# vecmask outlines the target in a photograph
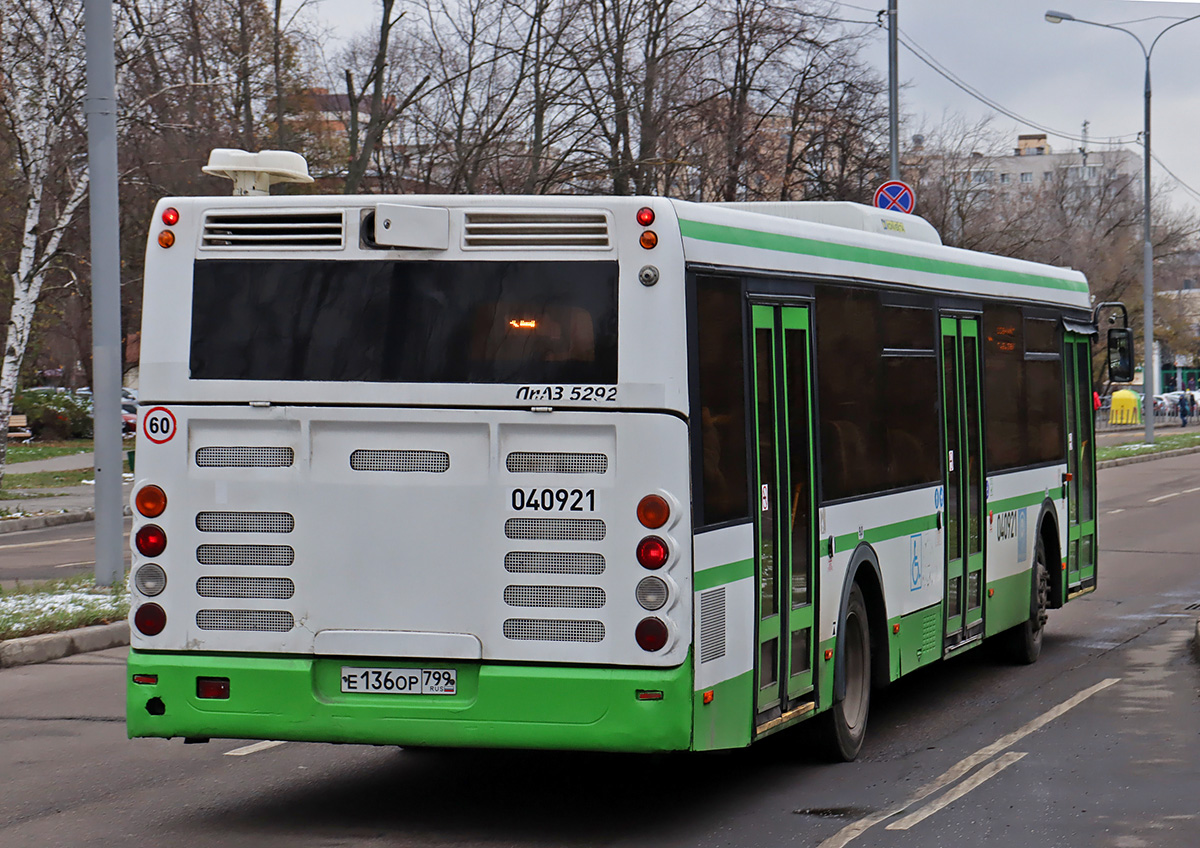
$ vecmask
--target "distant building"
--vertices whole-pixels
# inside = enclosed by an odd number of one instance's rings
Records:
[[[1123,149],[1096,151],[1083,148],[1067,152],[1055,152],[1048,142],[1046,134],[1023,134],[1018,136],[1017,145],[1010,156],[989,156],[974,154],[972,163],[968,168],[971,181],[976,184],[1011,187],[1028,190],[1060,180],[1070,187],[1084,188],[1090,186],[1111,185],[1115,180],[1126,179],[1140,181],[1141,159],[1133,152]]]

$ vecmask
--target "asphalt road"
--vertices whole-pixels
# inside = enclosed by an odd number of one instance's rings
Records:
[[[1200,599],[1200,455],[1101,471],[1101,581],[1099,591],[1052,613],[1042,659],[1032,667],[1010,667],[983,648],[923,670],[876,695],[864,754],[855,764],[827,765],[810,754],[811,738],[803,726],[749,750],[705,755],[613,756],[511,752],[419,752],[391,748],[217,741],[204,745],[123,737],[123,648],[0,672],[0,846],[151,844],[157,846],[507,846],[511,845],[754,846],[1085,846],[1194,848],[1200,841],[1200,672],[1189,649]]]
[[[0,587],[11,588],[18,581],[24,583],[61,578],[94,571],[95,563],[94,551],[95,541],[94,522],[84,521],[76,523],[16,533],[0,533]],[[124,564],[127,570],[131,560],[128,536],[133,521],[127,517],[124,522]]]

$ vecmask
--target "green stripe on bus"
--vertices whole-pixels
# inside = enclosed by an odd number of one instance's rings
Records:
[[[1040,505],[1048,497],[1059,500],[1062,496],[1062,489],[1058,486],[1046,491],[1037,492],[998,500],[988,501],[987,508],[993,512],[1003,512],[1030,506]]]
[[[893,539],[908,536],[928,530],[937,529],[937,515],[927,515],[916,518],[864,530],[864,536],[862,540],[870,544],[874,544]],[[851,549],[859,543],[860,539],[858,533],[854,532],[835,537],[835,551],[845,551]],[[825,543],[822,553],[827,554],[829,549]]]
[[[693,581],[694,585],[694,591],[701,591],[727,584],[743,579],[751,577],[754,571],[754,563],[752,559],[744,560],[702,570],[695,573]]]
[[[799,254],[927,273],[1072,292],[1088,293],[1087,282],[1056,278],[1035,274],[980,267],[963,263],[914,256],[811,239],[696,221],[679,219],[681,234],[685,237],[705,241]]]

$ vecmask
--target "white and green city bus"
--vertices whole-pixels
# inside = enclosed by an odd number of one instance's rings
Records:
[[[926,221],[850,204],[700,204],[655,197],[245,196],[169,198],[157,205],[146,259],[127,711],[129,736],[330,741],[380,744],[650,751],[741,747],[810,717],[823,721],[834,753],[853,759],[862,743],[872,689],[999,636],[1023,662],[1037,659],[1047,612],[1096,587],[1097,553],[1090,343],[1095,330],[1086,280],[1077,272],[944,247]]]

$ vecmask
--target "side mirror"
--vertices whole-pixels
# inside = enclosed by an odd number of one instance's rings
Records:
[[[1133,378],[1133,330],[1128,328],[1110,328],[1108,332],[1108,353],[1109,379],[1113,382],[1131,382]]]

